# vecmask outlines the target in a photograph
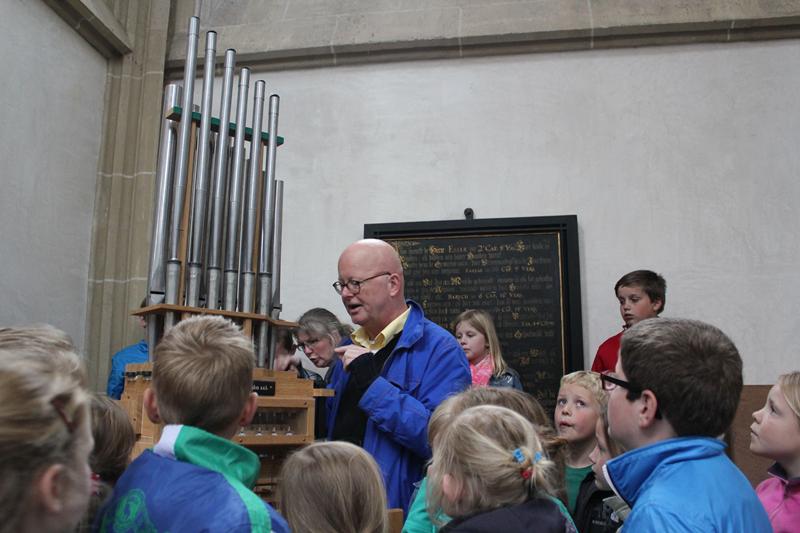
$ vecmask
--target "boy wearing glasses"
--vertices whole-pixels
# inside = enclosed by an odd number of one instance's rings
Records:
[[[650,270],[638,270],[628,273],[618,280],[614,288],[615,294],[619,303],[620,314],[624,322],[622,331],[603,342],[599,347],[591,369],[596,372],[603,373],[613,371],[619,354],[621,337],[626,329],[643,320],[659,316],[664,309],[666,293],[666,282],[662,276]]]
[[[729,338],[717,328],[699,321],[680,319],[650,319],[633,326],[623,335],[620,356],[613,374],[602,376],[604,387],[609,393],[608,407],[609,433],[627,452],[607,462],[603,469],[605,477],[614,491],[633,508],[625,524],[625,531],[726,531],[771,532],[767,516],[749,482],[724,453],[725,444],[716,438],[727,430],[735,415],[742,387],[742,361],[736,348]]]

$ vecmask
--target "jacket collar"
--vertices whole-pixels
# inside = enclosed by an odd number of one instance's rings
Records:
[[[423,333],[423,322],[424,314],[422,309],[417,303],[409,299],[405,301],[409,307],[409,314],[398,341],[397,347],[409,348],[421,338]]]
[[[725,444],[719,440],[707,437],[682,437],[662,441],[627,452],[607,462],[603,468],[605,476],[613,491],[630,505],[634,507],[635,502],[650,479],[661,468],[687,461],[707,458],[720,455],[724,453]]]
[[[779,480],[785,485],[789,487],[796,487],[800,488],[800,477],[788,478],[788,475],[784,468],[778,463],[774,463],[768,470],[768,473]]]
[[[152,449],[155,454],[165,457],[196,465],[219,473],[226,477],[232,477],[251,489],[254,485],[260,470],[260,463],[257,455],[251,451],[233,442],[195,427],[183,425],[167,425],[163,428],[160,440]]]

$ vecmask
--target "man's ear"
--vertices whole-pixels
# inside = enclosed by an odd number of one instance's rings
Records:
[[[639,404],[639,408],[637,415],[639,426],[644,429],[649,428],[657,421],[656,413],[658,412],[658,400],[654,393],[650,389],[645,389],[638,400]]]
[[[239,423],[239,427],[249,426],[257,410],[258,405],[257,404],[258,394],[254,392],[251,392],[247,400],[240,416]]]
[[[147,416],[152,423],[157,424],[162,422],[159,412],[157,402],[156,394],[152,387],[148,387],[143,394],[143,403]]]
[[[403,286],[403,282],[400,274],[396,273],[392,273],[389,277],[390,288],[389,289],[389,293],[393,296],[397,294],[401,291]]]
[[[34,489],[36,498],[41,505],[43,509],[49,513],[60,513],[64,507],[64,492],[63,488],[64,484],[64,478],[67,474],[64,464],[50,464],[42,473],[35,482]]]

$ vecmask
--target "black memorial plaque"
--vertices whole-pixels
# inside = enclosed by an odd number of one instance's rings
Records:
[[[365,226],[365,236],[384,239],[398,249],[404,267],[406,296],[421,304],[428,318],[449,330],[458,313],[471,308],[487,310],[493,315],[505,360],[520,373],[526,391],[534,395],[548,411],[553,409],[560,379],[564,373],[581,368],[583,363],[578,269],[576,216],[371,225]]]

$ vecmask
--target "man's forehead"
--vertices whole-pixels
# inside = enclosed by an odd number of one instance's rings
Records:
[[[384,258],[384,254],[380,250],[373,247],[354,245],[345,250],[340,259],[338,265],[340,273],[345,273],[351,276],[355,276],[363,272],[370,272],[376,268],[382,268],[382,264],[385,263]]]

